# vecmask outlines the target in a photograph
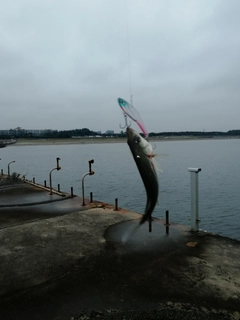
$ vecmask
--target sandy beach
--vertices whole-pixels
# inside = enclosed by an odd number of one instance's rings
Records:
[[[121,143],[126,142],[126,138],[87,138],[83,138],[74,139],[70,138],[60,139],[62,138],[56,139],[19,139],[17,140],[15,145],[19,146],[26,145],[60,145],[81,144],[87,144],[108,143]]]

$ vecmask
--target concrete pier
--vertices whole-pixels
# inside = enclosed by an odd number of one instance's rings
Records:
[[[112,205],[99,202],[86,202],[86,206],[81,206],[82,198],[55,194],[51,195],[45,190],[21,181],[0,185],[0,319],[8,320],[19,319],[45,320],[62,319],[189,319],[240,319],[240,242],[204,232],[193,233],[185,226],[171,224],[167,235],[165,221],[154,219],[151,233],[148,232],[148,223],[138,228],[140,214],[120,209],[116,211]]]

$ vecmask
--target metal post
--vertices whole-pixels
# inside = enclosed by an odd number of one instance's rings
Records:
[[[92,169],[91,170],[91,166],[94,162],[94,159],[88,161],[89,163],[89,173],[91,173]]]
[[[86,205],[85,204],[84,195],[84,179],[88,174],[89,176],[89,172],[85,174],[82,178],[82,206]]]
[[[167,209],[166,214],[166,225],[169,225],[169,211]]]
[[[33,177],[33,182],[35,185],[35,177]]]
[[[115,209],[113,210],[118,211],[118,198],[115,198]]]
[[[57,168],[55,168],[51,170],[49,174],[50,190],[50,195],[52,195],[52,176],[51,178],[52,171],[56,169]]]
[[[3,175],[3,169],[1,169],[1,175]]]
[[[10,178],[10,165],[11,163],[15,163],[15,161],[11,161],[8,165],[8,178]]]
[[[198,174],[201,170],[201,168],[188,168],[189,173],[190,171],[191,190],[191,227],[192,231],[198,231],[199,229],[199,221],[200,223],[199,216],[199,202],[198,183]]]
[[[94,173],[94,171],[92,171],[91,166],[91,164],[95,163],[94,162],[93,158],[92,160],[87,161],[89,162],[89,172],[85,173],[82,178],[82,206],[87,205],[85,204],[84,193],[84,178],[88,175],[93,175]]]
[[[166,229],[166,234],[169,234],[169,224],[170,226],[169,221],[169,212],[167,209],[166,214],[166,225],[165,223]]]
[[[60,157],[56,158],[57,162],[57,167],[52,169],[49,174],[50,188],[50,195],[52,195],[52,176],[51,178],[52,171],[56,170],[60,170],[62,168],[59,166],[59,162],[60,158],[58,158]]]
[[[90,192],[90,201],[92,204],[93,200],[93,194],[94,193]]]
[[[46,180],[44,180],[44,187],[46,187]]]
[[[71,187],[71,197],[73,197],[73,187]]]
[[[58,184],[58,192],[60,192],[60,184]]]

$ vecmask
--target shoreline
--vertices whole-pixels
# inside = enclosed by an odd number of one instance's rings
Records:
[[[115,143],[126,143],[128,138],[110,138],[112,137],[106,138],[89,138],[81,138],[75,139],[71,138],[59,139],[53,139],[49,138],[43,139],[23,139],[21,138],[16,141],[16,143],[10,145],[21,146],[44,145],[69,145],[92,144]],[[168,137],[150,137],[149,142],[160,142],[183,141],[190,141],[194,140],[199,141],[206,140],[210,140],[214,141],[219,140],[225,140],[240,139],[240,137],[208,137],[204,138],[202,137],[184,136],[186,137],[180,136],[170,136]]]

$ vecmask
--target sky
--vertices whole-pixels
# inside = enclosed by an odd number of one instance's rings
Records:
[[[1,7],[0,14],[0,130],[20,127],[27,129],[52,129],[63,130],[87,128],[94,131],[114,130],[119,133],[124,123],[124,118],[117,101],[118,97],[130,101],[132,95],[133,105],[140,113],[148,132],[185,131],[227,131],[233,129],[240,129],[240,0],[70,0],[10,0],[6,1],[0,0]],[[132,122],[131,127],[138,129]]]

